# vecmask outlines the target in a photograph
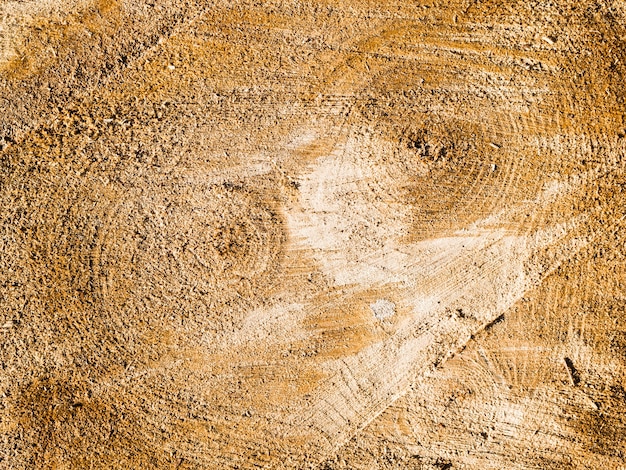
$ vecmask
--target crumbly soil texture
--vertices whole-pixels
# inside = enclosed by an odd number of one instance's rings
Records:
[[[296,469],[301,470],[480,469],[626,469],[626,2],[619,0],[184,0],[4,0],[0,5],[0,469]]]

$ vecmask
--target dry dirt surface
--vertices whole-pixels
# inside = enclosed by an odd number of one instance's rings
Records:
[[[626,469],[626,1],[530,0],[239,0],[2,0],[0,16],[0,469],[441,469]]]

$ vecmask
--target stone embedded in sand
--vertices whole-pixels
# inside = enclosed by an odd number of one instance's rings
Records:
[[[370,305],[371,310],[372,310],[374,315],[377,319],[382,320],[392,317],[395,313],[395,304],[392,302],[384,299],[380,299]]]

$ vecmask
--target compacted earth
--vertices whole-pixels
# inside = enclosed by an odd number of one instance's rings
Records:
[[[3,0],[0,6],[0,469],[603,469],[626,468],[626,1],[574,0]]]

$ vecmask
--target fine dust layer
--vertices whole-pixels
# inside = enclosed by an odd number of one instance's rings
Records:
[[[0,11],[0,469],[435,469],[626,468],[626,202],[624,98],[626,7],[625,2],[419,1],[204,1],[51,0],[3,3]]]

